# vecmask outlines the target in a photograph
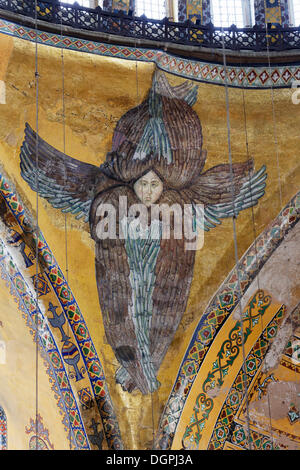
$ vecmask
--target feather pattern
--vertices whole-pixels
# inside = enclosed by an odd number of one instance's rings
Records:
[[[158,388],[158,382],[156,378],[156,372],[153,367],[150,351],[150,340],[149,336],[151,328],[151,322],[153,306],[153,292],[156,278],[155,274],[155,270],[157,259],[160,249],[160,243],[161,229],[158,221],[153,221],[150,227],[140,231],[139,237],[132,237],[130,233],[130,224],[128,228],[128,235],[125,242],[125,248],[127,253],[130,272],[129,278],[132,289],[132,302],[131,315],[135,329],[140,363],[144,373],[150,393]]]
[[[266,173],[266,167],[263,165],[259,171],[258,171],[249,178],[244,178],[239,191],[235,196],[233,200],[214,204],[208,204],[204,206],[204,209],[199,211],[199,207],[194,207],[197,214],[197,223],[200,229],[207,231],[221,223],[221,218],[237,217],[240,212],[241,211],[254,206],[258,203],[259,198],[263,196],[265,192],[267,174]]]
[[[58,208],[64,213],[69,212],[74,215],[76,219],[83,218],[86,223],[88,220],[91,203],[98,191],[112,185],[113,182],[105,175],[99,167],[74,159],[59,151],[47,143],[32,130],[28,123],[26,123],[25,132],[25,137],[21,148],[20,157],[20,162],[21,174],[24,180],[28,183],[32,190],[36,191],[42,197],[46,198],[54,208]],[[36,158],[36,149],[38,149],[38,158]]]

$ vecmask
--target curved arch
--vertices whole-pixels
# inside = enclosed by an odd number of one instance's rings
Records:
[[[234,311],[243,298],[250,287],[254,288],[253,282],[265,264],[296,225],[300,218],[300,192],[298,192],[280,213],[276,219],[271,223],[250,247],[240,260],[238,266],[239,272],[234,268],[228,276],[212,299],[201,318],[195,330],[180,367],[170,395],[161,418],[154,448],[161,449],[171,449],[173,441],[177,431],[177,427],[180,420],[191,390],[198,376],[206,356],[218,333]],[[271,322],[273,317],[269,317]]]
[[[33,436],[30,438],[29,445],[29,450],[49,450],[49,449],[46,443],[43,439],[38,436]]]

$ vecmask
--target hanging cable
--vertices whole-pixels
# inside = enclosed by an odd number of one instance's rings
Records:
[[[243,112],[244,124],[245,140],[247,159],[248,160],[251,158],[249,150],[249,145],[247,125],[246,103],[245,100],[245,90],[242,84],[242,96]],[[257,236],[255,220],[254,208],[254,204],[251,204],[251,216],[253,232],[254,243],[255,257],[255,261],[256,267],[258,270],[258,259],[257,240]],[[248,179],[250,190],[250,198],[251,202],[253,201],[252,197],[251,178],[251,169],[249,169],[248,175]],[[260,290],[259,273],[257,271],[257,289]]]
[[[235,258],[235,267],[238,281],[239,299],[239,308],[241,332],[242,344],[243,366],[242,364],[243,376],[244,376],[242,382],[245,387],[246,418],[249,450],[252,448],[251,441],[249,407],[248,392],[247,377],[245,365],[246,358],[245,355],[244,336],[243,325],[243,315],[241,302],[242,300],[242,292],[240,278],[238,251],[236,227],[236,217],[234,207],[234,191],[233,170],[231,144],[231,129],[229,109],[228,75],[225,45],[224,29],[221,25],[222,46],[225,88],[226,108],[227,132],[229,162],[230,172],[231,192],[234,214],[232,218],[233,226],[234,248]],[[222,12],[221,6],[219,3],[220,16],[222,20]]]
[[[38,385],[39,377],[39,326],[39,314],[38,293],[39,255],[38,240],[39,242],[39,202],[38,197],[39,189],[38,164],[39,160],[38,155],[38,149],[39,145],[38,138],[39,116],[39,84],[38,61],[38,38],[37,15],[37,0],[35,0],[34,6],[35,10],[35,81],[36,95],[35,99],[36,115],[36,123],[35,158],[36,169],[35,172],[36,200],[36,238],[35,255],[36,259],[35,290],[36,297],[35,301],[36,307],[35,326],[36,330],[35,371],[36,377],[35,390],[35,394],[36,436],[36,450],[38,450],[38,437],[39,433],[38,420],[39,402],[38,398],[39,390],[39,383]]]

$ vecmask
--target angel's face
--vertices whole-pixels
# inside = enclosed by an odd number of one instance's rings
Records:
[[[144,175],[135,182],[134,186],[134,190],[137,196],[146,207],[148,207],[153,204],[158,200],[161,195],[163,191],[163,184],[159,177],[158,177],[154,171],[150,171]]]

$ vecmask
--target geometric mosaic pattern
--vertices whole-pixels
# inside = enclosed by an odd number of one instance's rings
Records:
[[[52,33],[39,31],[37,33],[34,29],[19,25],[0,19],[0,33],[11,35],[18,38],[55,47],[115,58],[153,63],[159,68],[168,73],[174,74],[186,79],[219,85],[227,85],[231,87],[246,88],[289,88],[294,80],[300,80],[300,63],[286,65],[281,64],[268,66],[269,65],[251,66],[227,66],[227,80],[224,65],[178,57],[163,51],[154,49],[154,50],[137,47],[129,47],[120,45],[110,44],[64,36]]]
[[[211,13],[210,0],[202,0],[202,24],[207,24],[211,22]]]
[[[161,422],[157,440],[157,448],[167,449],[171,447],[172,441],[182,409],[201,364],[216,334],[239,301],[239,292],[237,288],[237,274],[234,269],[222,286],[202,317],[195,331],[182,363]],[[118,46],[56,35],[39,31],[37,39],[35,30],[0,19],[0,32],[43,44],[99,55],[154,63],[164,71],[197,81],[221,85],[225,85],[226,79],[223,65],[183,59],[161,51],[132,47]],[[39,253],[48,266],[47,280],[56,293],[63,311],[76,338],[76,342],[88,374],[93,394],[97,399],[101,409],[105,409],[103,425],[109,442],[109,447],[117,449],[122,447],[121,440],[109,396],[102,366],[99,360],[82,315],[61,271],[54,258],[50,249],[41,233],[39,239]],[[280,214],[274,223],[256,241],[257,259],[253,245],[242,258],[239,264],[242,292],[246,291],[258,271],[299,218],[300,196],[298,193]],[[242,67],[238,66],[228,67],[228,78],[229,86],[251,88],[290,87],[293,80],[300,80],[300,66],[293,64],[268,67]],[[0,174],[0,192],[22,228],[25,216],[23,207],[14,201],[15,194],[7,180]],[[13,280],[15,289],[22,298],[23,308],[34,320],[35,310],[30,298],[26,297],[26,287],[23,283],[21,274],[16,271]],[[49,374],[56,383],[65,384],[69,381],[66,372],[61,370],[60,380],[54,365],[63,359],[57,349],[58,354],[53,354]],[[232,444],[242,446],[243,439],[240,427],[236,425]],[[80,414],[74,409],[72,420],[74,430],[80,423]],[[217,446],[222,434],[218,427],[218,437],[211,441],[210,446]],[[265,437],[253,436],[254,440],[268,446]],[[81,393],[81,399],[85,401],[88,391]],[[250,362],[248,366],[259,367],[258,363]],[[69,394],[65,394],[64,399],[75,399]],[[231,401],[238,400],[232,391]],[[54,341],[50,330],[47,337]],[[86,439],[83,429],[81,439]]]
[[[265,263],[280,244],[288,233],[300,218],[300,191],[292,199],[273,222],[269,225],[243,255],[238,264],[238,274],[235,267],[225,280],[205,310],[195,330],[183,359],[166,406],[161,418],[154,448],[161,449],[170,449],[172,444],[178,422],[198,372],[214,339],[222,326],[238,304],[239,300],[245,293]]]

